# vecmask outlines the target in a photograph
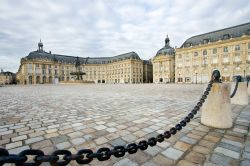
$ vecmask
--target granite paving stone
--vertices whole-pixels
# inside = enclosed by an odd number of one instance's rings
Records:
[[[127,165],[132,166],[138,166],[138,164],[132,161],[127,158],[125,158],[121,160],[114,164],[113,166],[129,166]]]
[[[175,145],[174,144],[174,148],[178,149],[184,152],[188,150],[189,150],[189,149],[192,145],[181,141],[177,141]]]
[[[174,160],[178,160],[184,153],[183,151],[178,150],[174,148],[170,148],[172,147],[169,148],[161,153],[166,157]]]
[[[200,153],[195,152],[191,152],[185,156],[185,160],[189,161],[196,164],[201,165],[206,159],[205,155]]]
[[[61,142],[63,143],[56,144],[56,148],[59,149],[66,149],[72,146],[71,145],[70,143],[66,141],[67,142]]]
[[[216,147],[214,150],[215,152],[220,153],[227,156],[231,157],[235,159],[239,159],[240,155],[240,152],[237,152],[230,150],[220,147]]]
[[[153,146],[155,147],[151,147],[144,151],[146,153],[152,156],[154,156],[160,153],[161,151],[162,153],[162,149],[158,146]]]
[[[176,162],[172,159],[162,156],[164,155],[159,154],[153,158],[154,164],[155,162],[157,166],[170,166],[175,165]]]
[[[30,138],[26,140],[25,139],[25,144],[29,144],[41,141],[42,140],[43,140],[45,139],[41,136],[37,137]]]
[[[197,140],[186,136],[185,136],[180,139],[180,140],[188,144],[193,144],[191,145],[196,144]]]

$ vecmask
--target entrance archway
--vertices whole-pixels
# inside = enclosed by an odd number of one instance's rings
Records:
[[[36,84],[40,84],[40,76],[36,76]]]
[[[27,83],[32,84],[32,76],[29,76],[28,80],[30,81]]]
[[[46,84],[46,76],[43,76],[43,84]]]

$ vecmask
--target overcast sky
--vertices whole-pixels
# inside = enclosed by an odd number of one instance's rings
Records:
[[[44,44],[44,49],[53,53],[84,57],[92,57],[113,56],[131,51],[135,51],[143,59],[149,59],[153,57],[159,49],[164,46],[164,40],[167,34],[170,36],[170,45],[180,47],[183,42],[191,36],[243,23],[250,22],[250,5],[249,0],[182,0],[80,0],[0,0],[0,68],[14,72],[17,72],[20,62],[20,58],[26,56],[32,51],[36,50],[38,41],[41,39]]]

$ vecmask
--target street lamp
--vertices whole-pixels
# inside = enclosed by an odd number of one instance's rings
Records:
[[[196,85],[197,83],[197,71],[195,71],[196,77]]]
[[[179,74],[178,82],[180,82],[180,71]]]
[[[246,71],[244,69],[243,73],[244,71],[244,79],[246,75]]]

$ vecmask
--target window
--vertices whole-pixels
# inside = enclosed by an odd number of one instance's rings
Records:
[[[224,55],[223,57],[223,61],[224,63],[228,63],[229,62],[229,58],[228,55]]]
[[[215,56],[212,56],[212,64],[217,64],[218,62],[218,58],[215,54]]]
[[[223,39],[229,39],[230,37],[230,35],[229,34],[225,34],[224,36],[223,34]]]
[[[228,52],[228,47],[224,47],[223,51],[226,52]]]
[[[214,48],[213,50],[213,54],[216,54],[217,52],[217,48]]]
[[[250,61],[250,52],[248,52],[248,55],[247,60]]]
[[[204,56],[203,59],[203,65],[207,65],[207,57]]]
[[[28,73],[31,74],[32,72],[32,64],[28,64]]]
[[[207,50],[203,50],[203,55],[207,55]]]
[[[248,43],[248,49],[250,49],[250,43]]]
[[[205,44],[207,44],[209,41],[209,39],[204,39],[203,42]]]
[[[38,68],[39,66],[39,64],[34,65]]]
[[[194,56],[198,56],[198,52],[194,52]]]
[[[187,56],[185,58],[185,66],[190,66],[190,58],[191,57]]]
[[[240,49],[240,45],[235,45],[235,51],[239,51]]]
[[[196,58],[196,60],[193,60],[193,65],[195,66],[199,66],[199,62]]]
[[[236,53],[235,56],[235,60],[234,58],[235,62],[240,62],[241,61],[241,57],[239,53]]]

